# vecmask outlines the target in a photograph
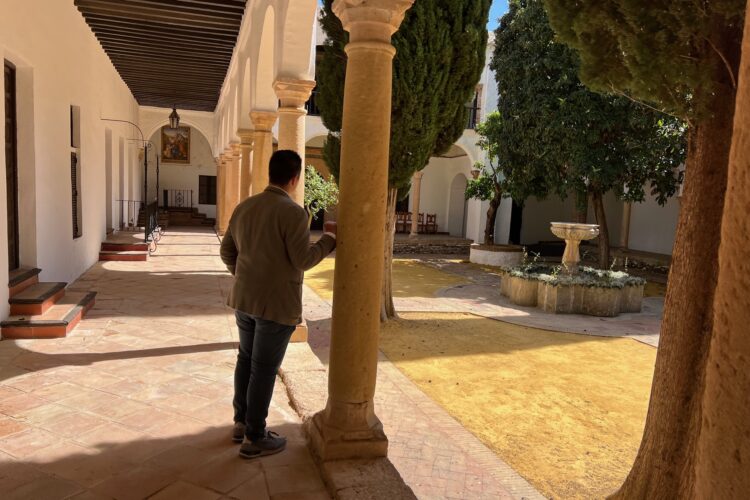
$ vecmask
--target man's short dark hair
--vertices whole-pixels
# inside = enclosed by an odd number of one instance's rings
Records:
[[[271,157],[269,167],[269,179],[270,183],[280,186],[284,186],[301,173],[302,163],[301,157],[295,152],[290,150],[278,150]]]

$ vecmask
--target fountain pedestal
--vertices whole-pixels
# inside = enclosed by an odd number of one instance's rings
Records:
[[[551,232],[556,236],[566,241],[566,246],[562,261],[564,272],[571,274],[578,274],[580,259],[579,245],[581,241],[593,239],[599,235],[599,226],[595,224],[565,223],[558,222],[551,222]]]

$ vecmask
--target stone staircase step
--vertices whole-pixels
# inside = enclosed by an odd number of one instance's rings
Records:
[[[9,281],[8,285],[9,289],[9,296],[12,297],[34,284],[38,283],[38,277],[41,271],[39,268],[23,268],[23,267],[11,272],[9,276]]]
[[[0,324],[0,329],[3,339],[24,339],[65,337],[78,323],[81,319],[95,304],[96,292],[71,292],[42,314],[36,315],[13,315]]]
[[[147,250],[143,251],[131,250],[127,251],[109,250],[101,250],[99,256],[99,261],[147,261],[149,253]]]
[[[131,243],[105,242],[103,242],[101,246],[101,251],[114,251],[118,252],[125,251],[148,251],[148,244],[135,242]]]
[[[11,310],[11,315],[42,315],[64,296],[67,283],[61,282],[38,282],[26,288],[9,299]]]

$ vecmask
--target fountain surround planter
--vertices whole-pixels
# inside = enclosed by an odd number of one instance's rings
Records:
[[[494,245],[472,244],[470,250],[470,262],[477,264],[509,268],[517,266],[521,264],[523,259],[523,247],[515,245]]]
[[[531,265],[511,270],[503,276],[501,284],[502,294],[508,297],[513,304],[529,307],[535,306],[547,312],[558,314],[582,314],[603,317],[612,317],[622,313],[631,313],[640,312],[645,281],[620,272],[600,271],[584,267],[581,274],[577,276],[559,274],[560,268],[555,271],[554,266]]]

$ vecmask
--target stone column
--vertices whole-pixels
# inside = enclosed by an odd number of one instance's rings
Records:
[[[339,213],[329,373],[328,400],[325,410],[315,415],[309,429],[315,451],[324,460],[377,457],[387,455],[387,439],[375,414],[373,401],[376,382],[387,190],[392,82],[392,63],[395,52],[390,36],[397,30],[413,0],[335,0],[333,9],[351,36],[346,49],[348,57],[344,98],[343,116]]]
[[[221,204],[224,200],[224,171],[222,167],[221,156],[217,156],[214,160],[216,161],[216,220],[214,224],[214,228],[218,234],[225,234],[220,230],[221,220]]]
[[[632,202],[625,202],[623,208],[622,222],[621,224],[620,239],[619,246],[624,249],[627,249],[629,245],[629,238],[630,226],[632,210]]]
[[[226,219],[229,220],[240,200],[240,188],[241,170],[240,166],[241,154],[241,145],[238,143],[231,143],[228,155],[227,186],[227,210]]]
[[[224,219],[223,215],[225,211],[226,199],[227,194],[226,185],[226,179],[225,156],[223,152],[216,158],[217,164],[217,192],[216,215],[216,228],[219,235],[224,235],[226,228],[224,225]]]
[[[251,193],[254,195],[263,192],[269,183],[268,176],[268,171],[269,161],[273,151],[273,138],[271,130],[277,118],[277,113],[270,111],[254,111],[250,113],[254,126],[254,144]]]
[[[423,176],[423,171],[418,171],[413,175],[411,195],[412,197],[412,216],[410,237],[416,237],[418,234],[418,219],[420,204],[421,181]]]
[[[240,169],[239,192],[239,201],[241,202],[251,195],[251,186],[253,147],[253,130],[242,129],[237,132],[240,139]]]
[[[297,152],[302,159],[302,169],[300,181],[292,198],[300,205],[304,207],[305,146],[305,121],[306,111],[304,106],[315,86],[315,81],[300,80],[288,78],[279,78],[274,85],[276,93],[280,100],[279,117],[279,133],[278,150],[291,150]]]

